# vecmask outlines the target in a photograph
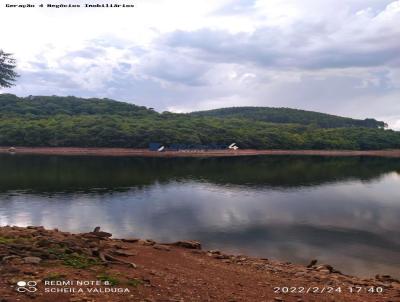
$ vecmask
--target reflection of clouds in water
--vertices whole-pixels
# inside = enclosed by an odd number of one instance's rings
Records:
[[[157,198],[159,203],[156,207],[156,212],[152,208],[153,217],[158,218],[163,212],[184,207],[190,207],[193,215],[205,225],[223,228],[241,227],[245,225],[262,224],[269,222],[291,223],[301,221],[315,225],[336,226],[360,229],[369,229],[375,232],[397,229],[400,225],[399,219],[394,219],[400,210],[400,204],[396,203],[397,199],[398,183],[383,182],[366,187],[358,182],[352,182],[348,184],[339,184],[298,191],[285,192],[269,190],[259,190],[249,191],[244,195],[239,192],[232,193],[227,196],[225,192],[218,192],[217,187],[210,185],[201,185],[193,184],[184,187],[166,186],[164,194],[174,196],[173,200],[165,200]],[[153,207],[155,202],[142,205],[146,207]],[[378,199],[382,194],[384,198]],[[209,186],[213,190],[208,190]]]
[[[199,239],[209,246],[256,255],[303,262],[316,257],[332,264],[338,264],[349,272],[365,272],[372,269],[374,265],[389,272],[391,264],[396,263],[394,255],[400,253],[399,242],[394,242],[399,236],[400,223],[399,182],[391,173],[377,181],[366,183],[354,181],[298,189],[282,190],[237,186],[220,186],[208,183],[188,182],[172,182],[164,184],[157,184],[140,189],[134,189],[124,192],[112,192],[101,194],[53,194],[51,198],[30,194],[0,195],[0,223],[15,225],[43,225],[76,232],[89,230],[98,225],[104,229],[113,233],[115,237],[134,236],[169,241],[180,239]],[[378,252],[382,259],[373,255]]]
[[[400,205],[397,201],[398,191],[398,183],[387,177],[381,182],[366,186],[358,182],[338,184],[287,192],[271,190],[247,190],[243,195],[240,189],[225,186],[221,188],[215,185],[200,183],[172,183],[165,185],[155,185],[143,190],[134,190],[122,193],[94,194],[70,194],[56,195],[48,200],[32,195],[16,195],[7,197],[7,203],[16,214],[8,219],[15,220],[17,215],[28,218],[33,223],[51,224],[53,222],[64,224],[67,228],[90,222],[99,224],[103,223],[118,224],[118,229],[136,229],[145,224],[147,229],[168,224],[176,225],[186,224],[184,230],[188,231],[199,226],[216,229],[228,229],[279,222],[286,224],[301,222],[313,225],[328,226],[337,226],[345,228],[369,230],[376,233],[400,229],[400,222],[397,218],[400,211]],[[169,232],[163,227],[159,232]],[[24,201],[29,202],[29,209]],[[140,226],[135,224],[140,221]]]

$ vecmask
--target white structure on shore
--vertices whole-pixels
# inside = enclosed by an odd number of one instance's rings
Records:
[[[236,144],[237,143],[233,143],[227,148],[234,150],[235,150],[239,149],[238,145],[237,147]]]

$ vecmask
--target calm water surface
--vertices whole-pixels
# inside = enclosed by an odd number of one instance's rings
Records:
[[[130,236],[154,239],[158,241],[171,241],[181,239],[195,239],[201,241],[205,247],[305,264],[315,258],[345,272],[362,276],[371,276],[382,273],[400,277],[400,159],[358,158],[291,157],[287,156],[267,157],[204,159],[168,159],[36,156],[0,155],[0,225],[43,225],[48,228],[58,227],[63,230],[75,232],[90,231],[97,225],[119,237]]]

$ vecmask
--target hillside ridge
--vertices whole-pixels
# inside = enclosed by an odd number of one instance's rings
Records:
[[[400,148],[400,132],[385,129],[386,123],[372,119],[361,120],[302,110],[286,108],[254,107],[236,107],[189,113],[157,112],[152,108],[107,99],[47,96],[31,96],[23,98],[10,94],[0,94],[0,146],[51,147],[89,147],[148,148],[149,144],[154,142],[169,146],[178,144],[201,149],[204,145],[230,145],[233,141],[242,149],[334,150],[379,150]]]
[[[39,116],[47,116],[60,114],[71,115],[94,115],[99,114],[131,116],[134,115],[150,115],[152,116],[174,114],[172,115],[185,115],[199,117],[232,118],[242,118],[273,123],[277,123],[309,125],[313,124],[323,128],[353,127],[384,128],[386,124],[382,121],[378,121],[372,118],[361,119],[357,119],[313,111],[283,107],[265,107],[249,106],[221,108],[201,111],[196,111],[184,114],[168,112],[159,113],[150,108],[129,103],[106,98],[83,98],[71,96],[62,97],[58,96],[36,96],[20,97],[10,94],[2,94],[0,97],[0,114],[5,114],[13,116],[33,114]]]

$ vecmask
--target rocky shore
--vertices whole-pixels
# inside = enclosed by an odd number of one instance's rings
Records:
[[[317,260],[312,260],[307,267],[265,259],[252,258],[242,255],[229,255],[217,250],[208,251],[202,250],[201,243],[194,241],[181,241],[173,243],[158,243],[152,240],[132,238],[118,239],[112,238],[112,234],[102,231],[98,226],[90,233],[73,234],[56,230],[47,230],[42,227],[6,227],[0,227],[0,302],[28,301],[61,302],[114,301],[118,302],[133,301],[159,302],[164,301],[296,301],[363,301],[400,301],[400,282],[391,277],[378,275],[371,279],[363,279],[343,274],[327,264],[319,264]]]

